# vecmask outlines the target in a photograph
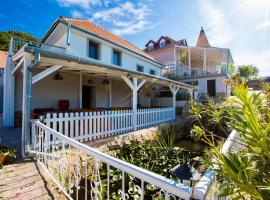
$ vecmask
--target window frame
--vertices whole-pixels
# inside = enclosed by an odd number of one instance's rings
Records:
[[[161,39],[159,43],[160,48],[165,48],[166,44],[166,43],[165,39]],[[165,46],[162,45],[163,43],[164,45]]]
[[[149,72],[151,75],[156,75],[156,70],[152,69],[150,69]]]
[[[139,64],[136,65],[136,69],[139,73],[140,72],[144,73],[144,66]],[[138,69],[141,68],[142,70],[142,71]]]
[[[112,64],[119,66],[123,65],[122,64],[122,55],[121,51],[120,51],[116,49],[112,49]],[[118,56],[118,63],[114,63],[114,55],[117,54],[118,54],[119,58]]]
[[[150,52],[154,50],[154,44],[152,42],[148,44],[147,50]]]
[[[88,39],[88,57],[92,59],[100,60],[100,44],[97,42],[93,40]],[[95,57],[90,57],[90,48],[91,44],[94,45],[96,45],[96,57],[94,58]]]

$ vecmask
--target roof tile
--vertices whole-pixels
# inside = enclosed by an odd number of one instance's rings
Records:
[[[130,50],[150,59],[153,61],[157,62],[154,58],[149,55],[126,40],[114,34],[95,24],[87,20],[83,19],[79,19],[71,18],[61,17],[61,19],[76,26],[81,28],[98,35],[99,36],[103,38],[119,45]]]

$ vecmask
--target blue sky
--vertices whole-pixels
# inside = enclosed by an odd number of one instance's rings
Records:
[[[150,39],[156,40],[162,35],[166,35],[176,39],[186,38],[190,46],[195,45],[199,32],[201,26],[203,26],[208,37],[209,41],[212,46],[225,47],[230,48],[236,65],[241,64],[254,64],[259,67],[261,75],[270,75],[270,0],[162,0],[140,0],[134,1],[112,0],[13,0],[4,2],[0,8],[0,31],[15,30],[28,32],[41,39],[45,33],[53,22],[59,16],[75,17],[88,19],[121,36],[143,49],[145,43]]]

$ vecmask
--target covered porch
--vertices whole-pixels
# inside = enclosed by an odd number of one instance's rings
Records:
[[[105,64],[98,60],[84,58],[35,47],[29,46],[25,46],[11,57],[10,63],[14,66],[9,80],[11,85],[15,84],[14,90],[6,98],[6,103],[9,100],[10,107],[4,111],[11,117],[5,120],[5,124],[14,125],[14,111],[21,109],[22,113],[22,122],[23,144],[29,146],[31,142],[31,133],[30,120],[37,117],[49,127],[67,136],[75,139],[79,141],[86,141],[131,131],[150,126],[175,119],[176,93],[180,88],[192,91],[193,87],[180,82],[175,81],[148,74],[122,68],[117,66]],[[159,87],[167,87],[172,93],[171,101],[161,104],[154,100],[158,95]]]

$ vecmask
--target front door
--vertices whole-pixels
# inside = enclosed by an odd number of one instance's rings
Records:
[[[92,87],[90,86],[83,86],[82,93],[82,108],[85,109],[90,109],[91,107],[91,93]]]
[[[210,97],[212,97],[216,96],[216,81],[214,80],[207,80],[207,92]]]

